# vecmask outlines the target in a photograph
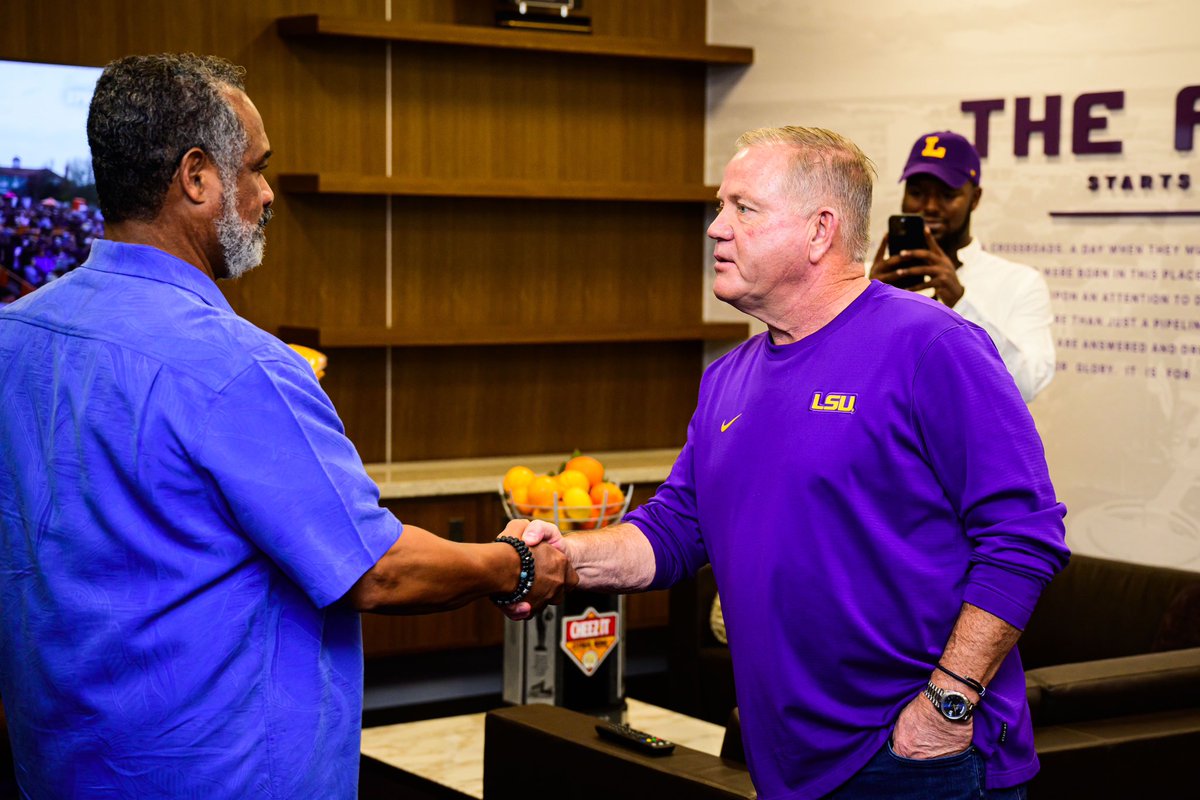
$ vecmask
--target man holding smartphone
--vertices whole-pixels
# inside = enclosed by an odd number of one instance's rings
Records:
[[[914,144],[900,180],[906,182],[901,215],[890,218],[888,234],[877,249],[869,274],[871,278],[914,291],[931,290],[936,299],[988,332],[1027,404],[1050,383],[1054,373],[1055,355],[1051,326],[1053,318],[1047,284],[1037,269],[1003,259],[985,251],[970,233],[971,216],[982,197],[980,155],[966,138],[949,130],[922,135]],[[920,216],[924,230],[914,228],[912,216]],[[918,237],[898,241],[906,234],[916,233]]]

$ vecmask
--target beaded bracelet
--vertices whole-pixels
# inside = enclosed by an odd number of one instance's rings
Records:
[[[508,536],[499,536],[496,541],[510,544],[517,552],[520,558],[520,569],[516,590],[506,595],[492,595],[491,599],[498,605],[503,606],[511,605],[521,601],[528,595],[534,585],[534,559],[527,545],[519,539]]]

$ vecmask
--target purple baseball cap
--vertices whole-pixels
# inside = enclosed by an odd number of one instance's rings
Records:
[[[949,131],[941,131],[922,135],[914,144],[900,180],[903,181],[916,174],[930,174],[952,187],[958,188],[969,182],[979,185],[981,174],[980,158],[974,146],[962,135]]]

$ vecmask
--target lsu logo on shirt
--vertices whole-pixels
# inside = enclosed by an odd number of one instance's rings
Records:
[[[856,404],[857,395],[844,393],[829,393],[815,392],[809,410],[827,412],[854,413]]]

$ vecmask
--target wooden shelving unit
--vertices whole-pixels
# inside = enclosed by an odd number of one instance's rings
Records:
[[[390,416],[390,463],[370,467],[388,506],[404,522],[472,541],[490,541],[503,521],[493,483],[513,462],[555,467],[560,457],[576,448],[605,455],[614,476],[636,480],[635,503],[647,501],[682,445],[695,400],[705,342],[740,340],[750,332],[744,323],[705,323],[702,318],[704,210],[718,190],[703,181],[706,66],[721,69],[752,64],[752,49],[705,44],[705,0],[680,0],[661,10],[637,0],[603,0],[592,7],[595,34],[516,31],[487,25],[491,1],[400,5],[393,21],[357,18],[331,0],[310,14],[275,19],[282,45],[306,66],[287,77],[326,99],[323,115],[304,115],[292,150],[298,154],[273,181],[295,221],[289,261],[301,265],[262,322],[287,341],[335,351],[324,385],[366,460],[379,462],[382,410]],[[500,643],[502,631],[493,609],[475,605],[429,621],[413,618],[364,618],[367,655]],[[668,614],[663,592],[633,597],[628,607],[630,628],[662,626]],[[387,160],[356,157],[355,140],[377,148],[385,129],[391,133]],[[387,82],[365,80],[382,59],[388,41]],[[642,463],[643,473],[628,472],[621,459]],[[386,289],[379,255],[388,252]],[[386,364],[388,393],[379,384]]]
[[[86,15],[64,0],[43,0],[4,16],[0,44],[5,59],[100,66],[131,52],[188,51],[221,53],[246,66],[248,87],[276,152],[268,178],[279,191],[264,267],[221,287],[236,311],[266,331],[301,322],[321,346],[338,349],[322,383],[356,447],[374,474],[389,496],[385,502],[404,523],[482,543],[500,532],[502,511],[489,476],[525,454],[628,453],[668,470],[670,458],[653,455],[681,447],[695,402],[704,341],[744,336],[740,329],[702,322],[703,207],[716,193],[703,180],[707,72],[750,65],[752,50],[706,44],[707,0],[596,0],[587,4],[595,33],[586,35],[501,30],[487,25],[493,0],[415,0],[389,3],[395,21],[382,21],[384,4],[357,0],[259,0],[253,3],[193,0],[160,15],[130,14],[130,0],[102,0]],[[363,615],[364,641],[369,656],[499,644],[502,617],[485,601],[438,616]],[[649,592],[629,598],[629,628],[660,626],[666,622],[666,597]],[[648,498],[657,477],[635,477],[635,503]],[[463,474],[487,457],[497,460],[472,482]],[[613,458],[614,476],[634,477]]]
[[[439,460],[393,464],[381,463],[366,465],[367,471],[380,487],[381,499],[393,500],[479,494],[497,496],[499,482],[506,470],[518,463],[540,473],[556,471],[565,459],[564,454],[514,454],[484,458]],[[605,464],[608,477],[624,486],[632,484],[647,492],[665,481],[680,452],[677,448],[631,451],[599,451],[588,453]]]
[[[525,327],[491,327],[474,330],[460,328],[430,329],[415,331],[392,328],[339,327],[325,328],[281,326],[278,335],[286,341],[316,348],[493,346],[547,344],[580,344],[638,342],[728,341],[747,338],[748,325],[744,323],[704,323],[700,325],[557,329],[533,329]]]
[[[640,202],[714,202],[718,187],[701,184],[679,184],[537,180],[443,180],[323,173],[290,173],[278,175],[277,184],[281,190],[293,193],[377,195],[517,199],[627,201]]]
[[[376,409],[387,402],[392,458],[417,460],[495,455],[503,445],[493,428],[458,425],[450,416],[429,419],[429,405],[464,406],[480,421],[524,415],[527,402],[540,409],[579,405],[582,396],[593,407],[550,425],[523,426],[516,447],[627,449],[678,446],[686,432],[705,342],[742,340],[750,332],[744,323],[704,323],[701,312],[704,210],[718,190],[702,181],[706,68],[752,64],[753,50],[705,43],[705,0],[684,0],[659,14],[635,0],[605,0],[594,7],[592,34],[519,31],[489,25],[491,3],[469,1],[397,8],[395,20],[345,16],[330,4],[305,15],[275,17],[280,43],[309,68],[294,76],[328,99],[326,115],[306,119],[295,159],[274,180],[304,245],[286,255],[323,268],[290,276],[285,298],[258,322],[292,343],[342,350],[324,382],[336,406],[352,413],[346,427],[369,461],[380,456]],[[376,63],[388,41],[388,82],[357,86],[355,99],[342,89],[367,73],[352,65]],[[390,130],[388,161],[355,157],[355,136],[375,147]],[[522,399],[489,390],[514,375],[522,376]],[[384,397],[369,381],[387,363],[392,393]],[[381,92],[390,118],[379,117]],[[375,259],[389,252],[386,270]]]
[[[347,37],[480,48],[504,49],[701,63],[716,65],[747,65],[753,62],[753,50],[745,47],[677,44],[657,40],[570,34],[527,32],[472,25],[429,24],[400,21],[384,22],[354,18],[311,14],[281,18],[276,22],[280,35],[292,37]]]

